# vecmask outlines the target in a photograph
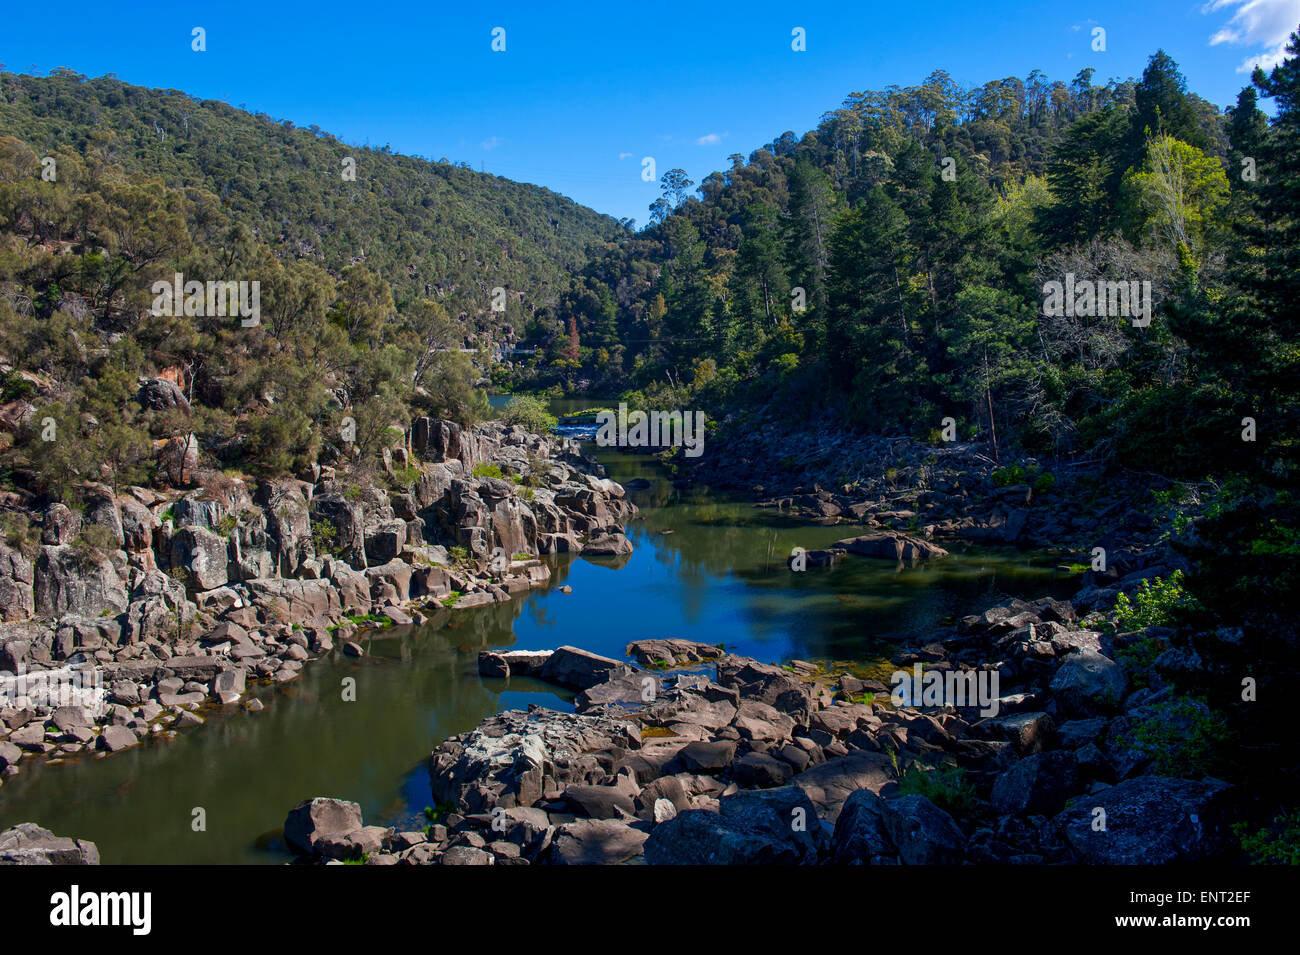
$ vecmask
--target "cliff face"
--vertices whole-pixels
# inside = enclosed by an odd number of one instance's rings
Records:
[[[420,623],[435,613],[492,603],[548,582],[552,571],[540,556],[560,553],[623,554],[631,549],[622,531],[635,508],[598,464],[579,455],[575,444],[491,422],[471,428],[425,417],[413,424],[411,445],[385,453],[386,486],[361,485],[326,467],[314,481],[284,479],[251,483],[224,477],[195,492],[166,494],[132,486],[115,495],[105,487],[91,488],[80,511],[55,503],[38,516],[28,535],[0,545],[0,671],[29,674],[68,669],[96,674],[106,691],[90,702],[78,700],[69,726],[90,728],[89,733],[35,733],[23,752],[51,756],[89,747],[112,749],[134,743],[117,730],[150,733],[163,708],[186,707],[212,696],[227,704],[239,699],[247,679],[293,680],[310,654],[324,652],[350,635],[355,618],[370,614],[376,623]],[[11,731],[47,721],[60,701],[18,700],[11,694],[0,700],[0,713]],[[116,735],[94,729],[108,719]]]

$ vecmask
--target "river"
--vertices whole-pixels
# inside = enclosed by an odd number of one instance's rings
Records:
[[[784,562],[793,547],[817,548],[853,533],[852,527],[811,527],[707,492],[675,490],[652,457],[590,447],[616,481],[648,478],[650,488],[629,492],[642,511],[628,529],[636,552],[620,561],[554,558],[552,585],[506,603],[451,613],[423,627],[365,633],[366,656],[355,660],[338,654],[308,664],[298,681],[251,691],[267,705],[259,714],[236,707],[205,709],[206,724],[107,758],[85,757],[50,766],[28,762],[0,788],[0,830],[23,820],[97,843],[104,863],[279,863],[288,860],[279,831],[288,808],[306,797],[325,795],[356,800],[368,823],[418,829],[430,797],[425,761],[430,750],[445,737],[470,729],[491,712],[537,703],[571,709],[571,699],[538,682],[479,679],[476,654],[483,648],[543,649],[568,644],[619,658],[630,639],[683,636],[773,663],[800,658],[864,663],[889,655],[894,635],[926,631],[1012,596],[1067,595],[1075,585],[1046,562],[1013,552],[956,552],[941,562],[900,569],[890,562],[848,558],[837,567],[793,574]],[[343,685],[348,676],[356,680],[355,700],[344,700]]]

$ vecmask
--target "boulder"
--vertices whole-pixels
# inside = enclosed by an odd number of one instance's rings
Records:
[[[948,551],[928,541],[897,532],[879,532],[846,539],[835,542],[832,547],[860,556],[906,561],[947,557]]]
[[[749,753],[732,763],[733,777],[740,786],[748,788],[771,788],[786,785],[795,771],[788,762],[774,758],[766,753],[754,751]]]
[[[304,855],[315,855],[324,848],[323,843],[339,842],[363,827],[361,810],[357,803],[328,797],[315,797],[301,802],[291,809],[284,824],[284,833],[286,841],[291,848]]]
[[[885,824],[886,800],[868,788],[852,792],[845,802],[835,823],[832,841],[832,861],[837,864],[873,864],[881,862],[892,862],[898,856]]]
[[[622,812],[631,815],[635,812],[632,798],[613,786],[603,785],[575,785],[567,788],[564,793],[564,801],[575,814],[595,819],[623,819]]]
[[[106,610],[115,615],[127,610],[128,600],[125,585],[110,557],[88,562],[71,546],[47,546],[41,546],[41,553],[35,564],[33,594],[36,613],[40,615],[98,617]]]
[[[137,395],[137,399],[145,411],[162,411],[176,409],[188,414],[190,410],[190,403],[177,384],[166,378],[156,377],[142,380]]]
[[[736,742],[731,740],[697,740],[687,744],[678,755],[682,765],[687,771],[699,774],[711,775],[724,772],[731,764],[734,758],[737,746]]]
[[[721,798],[718,812],[691,810],[682,812],[655,827],[645,845],[645,859],[651,865],[694,865],[816,864],[829,847],[829,840],[817,817],[815,808],[801,790],[793,786],[759,791],[743,791]]]
[[[484,720],[475,730],[450,738],[433,751],[429,763],[433,796],[437,803],[449,802],[465,813],[490,812],[494,807],[529,807],[541,800],[544,780],[548,775],[561,787],[604,782],[607,772],[595,753],[622,754],[640,747],[640,729],[631,724],[602,716],[562,713],[534,706],[527,711],[509,710]]]
[[[544,665],[551,655],[551,651],[480,651],[478,658],[478,670],[480,677],[507,678],[511,676],[537,676]]]
[[[903,863],[910,865],[953,864],[960,862],[965,844],[965,838],[950,815],[937,807],[926,797],[914,794],[886,800],[883,815],[885,828]]]
[[[608,532],[592,536],[583,547],[581,553],[582,557],[619,557],[628,555],[633,552],[633,546],[626,536],[620,533]]]
[[[211,530],[197,526],[186,526],[175,532],[170,543],[170,566],[185,568],[196,590],[211,590],[231,582],[228,541]]]
[[[1106,865],[1160,865],[1220,860],[1235,850],[1231,827],[1236,817],[1231,786],[1215,779],[1191,780],[1142,775],[1079,799],[1075,804],[1055,817],[1055,824],[1082,863]]]
[[[98,865],[100,861],[98,849],[93,842],[58,836],[32,823],[22,823],[0,832],[0,865]]]
[[[572,865],[605,865],[625,863],[641,854],[648,835],[641,824],[632,824],[606,819],[584,819],[562,825],[556,829],[545,861],[549,864]]]
[[[791,784],[803,791],[828,822],[835,822],[845,802],[853,792],[864,789],[887,795],[895,790],[893,762],[883,754],[864,751],[856,751],[826,761],[794,777]]]
[[[723,652],[716,646],[678,638],[646,639],[634,641],[627,646],[625,654],[636,658],[643,667],[657,665],[670,667],[683,666],[703,661],[710,661],[722,656]]]
[[[1078,792],[1079,780],[1077,760],[1073,752],[1066,750],[1034,754],[1025,757],[996,778],[989,800],[999,812],[1006,814],[1052,815],[1060,811],[1068,798]]]
[[[34,572],[32,561],[19,551],[12,549],[0,541],[0,623],[23,620],[33,615],[35,608],[33,588]],[[0,664],[0,670],[6,669]]]
[[[552,652],[538,674],[541,679],[573,690],[584,690],[603,682],[612,675],[630,673],[631,669],[627,664],[570,646],[563,646]]]
[[[1049,689],[1061,712],[1068,717],[1085,717],[1116,712],[1119,708],[1127,683],[1122,667],[1108,657],[1098,652],[1085,649],[1070,654],[1057,671],[1050,684]]]
[[[98,747],[110,753],[115,753],[131,747],[138,744],[139,740],[131,730],[125,726],[109,725],[104,727],[98,739]]]
[[[310,504],[310,514],[312,522],[324,522],[333,528],[332,551],[354,568],[363,570],[367,565],[365,546],[365,529],[363,508],[359,502],[352,501],[337,493],[323,493],[313,497]]]

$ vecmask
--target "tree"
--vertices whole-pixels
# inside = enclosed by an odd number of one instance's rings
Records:
[[[1200,149],[1208,148],[1210,143],[1199,123],[1195,107],[1186,90],[1186,82],[1175,61],[1161,49],[1152,55],[1134,92],[1135,107],[1130,134],[1130,164],[1135,164],[1142,153],[1146,138],[1165,134]]]
[[[1217,227],[1216,215],[1228,200],[1229,186],[1221,163],[1195,147],[1162,134],[1150,140],[1142,168],[1130,171],[1124,180],[1124,187],[1133,202],[1132,218],[1137,224],[1135,231],[1149,230],[1175,251],[1181,264],[1193,276],[1199,271],[1211,230]]]

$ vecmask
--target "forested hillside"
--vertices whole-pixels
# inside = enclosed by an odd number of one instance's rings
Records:
[[[920,86],[854,94],[801,139],[789,132],[695,186],[679,169],[665,175],[649,229],[588,265],[552,320],[531,333],[552,350],[537,372],[541,382],[585,377],[637,389],[648,405],[722,407],[775,394],[787,407],[838,406],[848,423],[866,430],[928,436],[947,415],[958,420],[962,437],[1000,443],[1003,450],[1107,459],[1184,476],[1202,476],[1213,462],[1238,462],[1243,416],[1255,416],[1271,452],[1251,454],[1260,465],[1293,467],[1292,445],[1282,437],[1295,422],[1294,251],[1291,214],[1298,175],[1294,148],[1296,60],[1249,86],[1226,115],[1188,90],[1176,64],[1158,51],[1139,80],[1094,85],[1090,69],[1067,84],[1034,74],[961,90],[942,72]],[[1145,328],[1119,316],[1043,315],[1046,284],[1069,275],[1079,280],[1150,281],[1153,318]],[[1258,94],[1274,97],[1280,114],[1271,128],[1256,103]]]
[[[619,234],[617,222],[548,190],[481,173],[444,159],[438,162],[345,144],[316,126],[304,129],[216,101],[200,101],[176,90],[151,90],[109,78],[87,79],[64,69],[46,77],[0,73],[0,127],[43,157],[73,154],[92,163],[119,166],[124,174],[155,177],[168,187],[211,193],[220,212],[281,254],[310,261],[334,273],[358,263],[390,284],[398,305],[426,297],[440,303],[453,316],[472,321],[488,318],[491,287],[504,286],[517,304],[506,315],[516,321],[531,307],[549,302],[566,283],[569,270],[584,263],[586,245]],[[344,159],[355,160],[355,180],[345,179]]]
[[[416,408],[466,422],[486,411],[485,393],[473,386],[482,374],[460,348],[510,339],[535,307],[554,301],[588,246],[627,231],[618,223],[551,192],[451,165],[349,146],[317,129],[299,129],[217,103],[58,70],[45,79],[0,72],[0,369],[3,374],[3,455],[11,486],[58,498],[82,480],[141,481],[156,475],[161,443],[197,464],[275,475],[315,465],[322,450],[341,449],[340,421],[357,423],[350,450],[369,460]],[[185,281],[258,284],[261,317],[253,328],[209,308],[175,307],[157,315],[155,282],[171,283],[178,272]],[[160,385],[141,400],[138,381],[164,377],[175,389]]]

